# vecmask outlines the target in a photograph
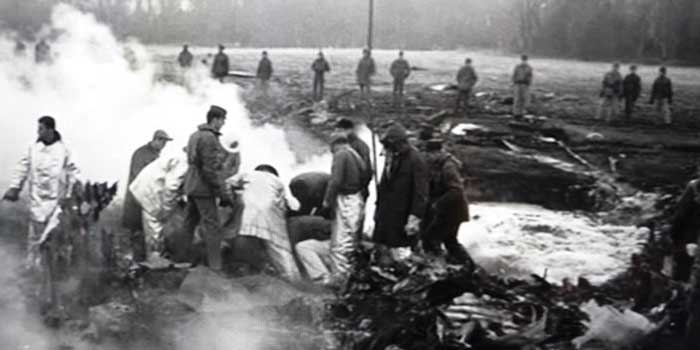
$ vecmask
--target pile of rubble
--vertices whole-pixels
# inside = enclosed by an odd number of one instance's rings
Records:
[[[668,295],[660,296],[662,303],[654,308],[644,308],[645,316],[630,309],[628,288],[613,288],[624,283],[639,285],[639,274],[625,274],[616,282],[597,288],[581,277],[575,286],[567,280],[560,285],[551,284],[545,278],[533,275],[528,279],[515,279],[488,275],[481,268],[447,264],[442,258],[426,258],[416,255],[401,261],[392,260],[373,247],[365,246],[358,252],[356,268],[345,286],[340,289],[338,297],[328,305],[324,329],[326,349],[410,350],[415,349],[567,349],[597,341],[603,345],[636,345],[646,341],[669,323],[672,302],[667,302]],[[678,295],[674,294],[671,300],[678,304]],[[657,300],[645,300],[649,304]]]

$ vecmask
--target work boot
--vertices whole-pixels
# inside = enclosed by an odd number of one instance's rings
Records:
[[[171,261],[163,257],[157,252],[152,252],[148,254],[147,259],[143,262],[139,263],[139,265],[152,270],[161,270],[169,268],[175,264]]]

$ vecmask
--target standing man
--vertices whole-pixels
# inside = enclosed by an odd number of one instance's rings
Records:
[[[201,224],[201,231],[206,247],[208,261],[210,269],[220,271],[222,267],[221,250],[222,234],[220,226],[217,203],[217,198],[221,198],[221,205],[231,204],[223,195],[223,181],[220,177],[222,147],[219,141],[220,131],[225,123],[227,111],[219,106],[211,106],[207,114],[207,123],[199,126],[197,131],[190,137],[187,148],[187,154],[189,168],[185,176],[184,191],[188,199],[184,227],[187,241],[191,243],[196,227]]]
[[[630,73],[624,78],[623,85],[623,93],[625,101],[625,116],[626,120],[630,119],[634,111],[636,103],[640,95],[641,91],[641,78],[636,74],[637,69],[637,65],[630,65]]]
[[[360,88],[361,98],[368,101],[371,96],[371,78],[376,72],[376,68],[375,63],[371,55],[371,51],[368,49],[363,49],[363,56],[359,62],[356,71],[356,75],[358,84]]]
[[[362,174],[364,183],[363,190],[364,201],[369,197],[369,183],[371,182],[373,174],[373,168],[371,159],[370,148],[363,140],[359,138],[356,132],[356,127],[353,121],[346,118],[341,118],[336,125],[335,133],[346,137],[350,146],[362,159],[367,166],[365,168],[365,172]]]
[[[457,74],[458,94],[455,110],[455,114],[462,110],[462,106],[465,112],[469,106],[469,100],[471,96],[473,88],[478,81],[478,77],[472,65],[472,59],[467,58],[464,65],[460,69]]]
[[[441,139],[432,139],[427,142],[426,162],[430,171],[429,204],[423,224],[421,241],[426,252],[436,254],[441,253],[443,243],[447,251],[449,259],[459,264],[470,264],[472,260],[466,250],[458,241],[458,233],[461,223],[469,221],[469,210],[464,188],[464,183],[460,173],[461,163],[457,158],[443,149]]]
[[[333,281],[343,281],[350,272],[350,258],[359,240],[364,216],[364,208],[365,200],[363,192],[366,188],[365,177],[368,166],[362,158],[350,145],[346,136],[340,134],[333,136],[331,143],[333,158],[330,181],[324,199],[323,207],[331,209],[334,214],[331,234],[330,251],[331,270],[334,276]]]
[[[269,81],[273,73],[273,69],[272,64],[268,56],[267,51],[263,51],[261,60],[259,62],[257,70],[256,77],[259,79],[260,85],[264,93],[268,93],[267,92],[269,85]]]
[[[687,252],[686,247],[689,244],[696,244],[700,236],[700,177],[697,177],[689,182],[676,207],[675,212],[671,220],[671,227],[670,232],[673,245],[673,252],[675,263],[675,267],[672,278],[677,281],[688,282],[691,272],[691,267],[693,260]],[[698,174],[700,174],[700,166],[698,166]]]
[[[228,75],[230,67],[229,66],[229,60],[228,56],[224,52],[225,48],[223,45],[219,45],[219,52],[215,55],[214,60],[212,66],[212,75],[215,79],[219,79],[223,84],[223,79]]]
[[[128,180],[127,190],[123,206],[122,225],[129,230],[131,246],[133,257],[136,262],[143,262],[146,258],[146,247],[145,243],[143,219],[141,206],[134,196],[129,187],[144,168],[158,158],[162,150],[165,146],[167,142],[172,140],[164,130],[156,130],[151,141],[137,149],[132,155]]]
[[[74,184],[78,181],[79,172],[73,161],[71,153],[62,140],[61,135],[56,129],[55,119],[47,115],[38,119],[38,139],[27,150],[20,160],[14,171],[10,186],[2,199],[12,202],[19,200],[19,195],[25,184],[28,184],[30,218],[27,245],[26,267],[30,270],[39,270],[43,264],[48,262],[42,255],[40,247],[43,236],[58,225],[58,216],[60,212],[59,202],[70,195]]]
[[[520,119],[526,114],[530,98],[530,89],[533,79],[533,68],[528,64],[528,55],[521,55],[521,63],[516,66],[513,73],[512,80],[514,88],[513,114],[516,119]]]
[[[314,73],[313,90],[313,97],[314,101],[319,101],[323,100],[324,96],[325,73],[330,72],[330,65],[324,57],[323,52],[319,51],[317,59],[312,63],[311,69]]]
[[[417,150],[409,144],[406,130],[401,124],[393,124],[387,130],[381,141],[384,147],[386,155],[385,165],[377,196],[377,204],[374,218],[375,224],[373,240],[377,243],[393,248],[409,247],[413,243],[411,238],[419,233],[421,219],[425,213],[428,200],[429,183],[427,167]]]
[[[604,116],[607,123],[611,122],[613,118],[617,117],[619,113],[620,102],[619,100],[622,95],[623,89],[623,79],[619,71],[619,63],[614,63],[611,70],[607,73],[605,75],[602,82],[602,89],[600,93],[601,100],[598,113],[596,119],[600,119]]]
[[[696,254],[694,257],[690,280],[690,290],[688,298],[688,309],[689,319],[686,326],[685,347],[686,350],[696,350],[700,345],[700,332],[697,331],[700,329],[700,254]],[[700,242],[695,242],[699,244]]]
[[[666,67],[661,67],[659,70],[659,76],[654,82],[652,90],[650,104],[656,103],[656,111],[663,120],[665,124],[670,125],[672,122],[670,105],[673,103],[673,93],[672,82],[666,75],[667,71]]]
[[[395,107],[402,106],[404,102],[403,100],[405,81],[411,73],[411,69],[408,61],[404,59],[404,52],[399,50],[399,57],[392,63],[390,68],[390,72],[393,78],[393,102]]]
[[[178,62],[181,68],[190,68],[192,65],[193,59],[193,57],[192,53],[188,50],[188,45],[184,44],[182,51],[179,53],[178,58]]]

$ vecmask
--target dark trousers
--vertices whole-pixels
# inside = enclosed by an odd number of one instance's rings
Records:
[[[184,222],[184,231],[188,242],[192,242],[195,230],[198,225],[200,226],[200,232],[206,248],[209,267],[214,270],[221,270],[222,264],[221,251],[222,233],[220,227],[218,209],[215,197],[190,197],[187,204],[186,215]]]
[[[471,263],[472,261],[466,249],[458,242],[458,233],[461,223],[465,221],[465,214],[466,210],[463,195],[458,191],[452,191],[439,198],[436,202],[432,203],[424,220],[425,224],[422,231],[421,240],[425,251],[429,253],[439,254],[442,250],[441,246],[444,244],[449,257],[459,263]]]
[[[627,119],[631,118],[635,108],[637,99],[636,97],[629,96],[625,96],[625,116]]]
[[[693,260],[693,264],[691,268],[692,275],[690,278],[690,292],[688,298],[688,308],[689,318],[686,326],[685,349],[690,350],[695,350],[700,349],[700,256],[696,256]]]
[[[393,84],[393,99],[394,105],[404,104],[403,103],[404,90],[405,84],[405,80],[403,79],[394,79]]]
[[[315,101],[319,101],[323,100],[324,96],[324,86],[325,82],[324,75],[322,74],[318,74],[318,73],[314,75],[313,88],[313,98]]]
[[[464,110],[465,111],[469,106],[469,102],[471,95],[471,89],[459,89],[458,92],[457,100],[456,101],[455,112]]]
[[[684,248],[678,248],[674,254],[674,258],[675,266],[673,272],[673,279],[677,281],[686,282],[690,279],[691,269],[693,263],[693,259],[688,255]]]

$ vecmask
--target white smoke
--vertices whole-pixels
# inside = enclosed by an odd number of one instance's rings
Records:
[[[123,183],[127,175],[131,153],[138,147],[149,141],[155,129],[165,129],[175,140],[164,149],[164,154],[181,151],[190,135],[205,119],[205,115],[210,105],[216,104],[228,110],[227,123],[222,130],[224,140],[238,139],[241,146],[244,172],[263,162],[273,165],[283,174],[294,174],[297,163],[281,129],[271,126],[256,128],[252,126],[236,85],[220,83],[208,78],[204,67],[188,73],[188,87],[154,81],[154,73],[160,69],[150,58],[147,49],[134,40],[119,42],[105,25],[98,23],[92,15],[82,13],[67,5],[59,5],[54,8],[50,26],[51,32],[60,33],[50,45],[54,60],[51,65],[34,65],[31,49],[26,57],[17,57],[11,52],[14,44],[9,34],[0,39],[0,93],[3,97],[0,121],[0,135],[5,143],[0,156],[0,165],[4,170],[0,176],[0,183],[6,183],[10,177],[12,168],[24,150],[36,137],[36,121],[42,114],[56,117],[58,129],[72,151],[85,178],[90,180],[111,181],[119,180]],[[314,167],[329,169],[329,160],[325,157],[315,161]],[[138,59],[137,69],[133,70],[127,56]]]

